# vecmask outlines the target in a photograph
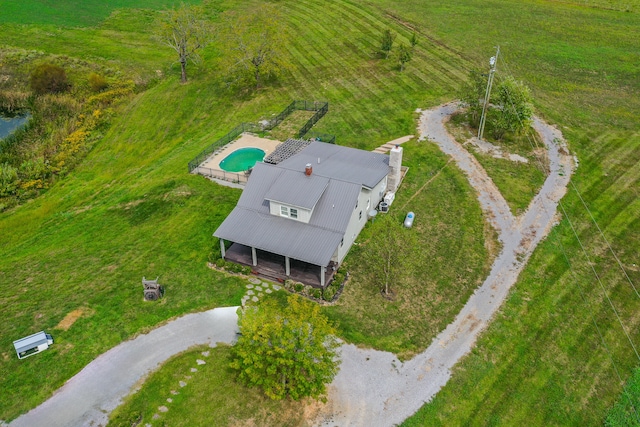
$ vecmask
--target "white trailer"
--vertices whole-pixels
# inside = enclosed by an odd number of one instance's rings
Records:
[[[51,335],[42,331],[37,333],[20,339],[13,342],[17,354],[19,359],[22,359],[44,350],[48,349],[49,345],[53,344],[53,339]]]

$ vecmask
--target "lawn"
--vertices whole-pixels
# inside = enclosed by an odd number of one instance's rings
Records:
[[[254,93],[237,94],[226,89],[218,65],[218,52],[214,44],[204,53],[205,63],[199,67],[188,66],[189,84],[181,86],[171,52],[151,42],[149,28],[156,12],[140,9],[128,14],[119,9],[94,28],[60,28],[47,24],[29,25],[10,23],[0,25],[0,43],[28,50],[35,49],[112,67],[148,89],[134,96],[130,104],[122,107],[101,140],[73,172],[40,197],[0,216],[0,299],[3,308],[0,325],[1,375],[0,419],[9,420],[40,403],[91,360],[113,346],[171,318],[195,310],[238,304],[244,288],[242,282],[207,269],[206,263],[215,241],[210,235],[234,206],[240,192],[187,174],[187,163],[200,151],[242,121],[252,122],[278,112],[293,99],[329,100],[332,109],[313,129],[337,135],[340,144],[370,149],[415,130],[414,109],[442,102],[464,76],[460,69],[465,59],[443,48],[419,48],[405,71],[400,74],[394,62],[376,59],[374,52],[380,33],[389,26],[406,38],[410,32],[376,13],[348,2],[321,4],[310,2],[283,2],[289,26],[297,35],[288,50],[293,68],[276,85]],[[12,352],[12,340],[40,330],[52,332],[57,342],[46,352],[19,362]],[[159,277],[168,292],[159,303],[143,303],[141,277]],[[485,230],[460,226],[459,238],[480,242]],[[467,209],[478,212],[473,193],[461,191],[459,198]],[[83,313],[67,330],[57,326],[69,313]],[[452,168],[446,177],[453,182],[465,182],[460,172]],[[428,171],[443,161],[432,148]],[[446,225],[455,229],[464,218],[449,217]],[[408,351],[414,351],[418,344],[405,341]],[[357,331],[357,322],[342,329]]]
[[[543,143],[533,128],[518,135],[507,134],[502,140],[495,140],[491,135],[491,125],[487,126],[483,139],[493,145],[501,149],[504,156],[512,154],[517,155],[527,160],[527,162],[518,162],[504,158],[496,158],[490,153],[484,152],[477,147],[467,143],[470,138],[477,137],[477,130],[470,127],[465,113],[453,114],[451,119],[447,124],[447,129],[455,137],[457,142],[465,145],[487,172],[507,202],[513,214],[517,216],[523,213],[542,186],[548,172],[548,160],[546,156]]]
[[[411,230],[397,230],[403,233],[400,246],[396,250],[400,258],[406,261],[392,278],[391,290],[394,296],[391,301],[381,296],[379,282],[365,255],[385,233],[385,223],[380,219],[368,224],[358,238],[343,264],[352,276],[341,297],[335,305],[326,309],[326,313],[338,323],[342,334],[349,341],[396,353],[402,359],[410,358],[427,347],[436,335],[450,323],[469,297],[488,274],[491,263],[497,254],[498,244],[492,229],[486,223],[479,206],[472,197],[475,193],[466,180],[434,144],[413,142],[403,144],[403,164],[410,168],[404,181],[388,214],[396,224],[402,224],[407,212],[414,211],[416,220]]]
[[[634,94],[638,89],[638,53],[634,46],[639,35],[640,19],[637,14],[548,2],[492,2],[456,1],[441,5],[411,2],[376,2],[381,8],[429,28],[438,39],[474,58],[482,51],[489,57],[492,45],[499,44],[512,73],[532,86],[538,112],[547,120],[559,125],[580,163],[573,181],[607,239],[601,235],[572,186],[563,203],[565,218],[535,253],[505,305],[473,351],[455,369],[452,379],[429,405],[404,424],[408,426],[477,424],[506,425],[599,425],[620,394],[624,383],[639,362],[629,340],[637,347],[640,340],[637,326],[640,301],[626,277],[637,287],[640,282],[637,255],[640,239],[640,206],[638,196],[640,172],[640,138],[637,119],[640,112],[640,102]],[[486,32],[485,22],[501,22],[494,31]],[[607,240],[624,267],[624,273],[608,248]],[[620,317],[619,323],[612,305]]]
[[[22,12],[1,15],[13,20],[0,25],[0,44],[43,51],[108,64],[142,82],[163,76],[155,86],[137,95],[77,170],[40,198],[0,216],[0,344],[2,348],[0,419],[9,420],[39,403],[97,355],[128,338],[184,312],[238,303],[243,284],[207,269],[205,263],[213,241],[210,234],[234,205],[240,193],[185,173],[187,161],[238,123],[277,113],[293,99],[329,100],[332,109],[313,130],[338,135],[337,143],[367,149],[415,131],[414,109],[429,107],[451,99],[472,66],[484,64],[499,43],[507,71],[531,86],[539,115],[561,128],[580,164],[573,181],[607,239],[600,234],[573,188],[562,203],[567,215],[531,259],[501,312],[437,397],[406,424],[599,425],[639,361],[628,341],[640,343],[639,318],[640,302],[608,249],[608,241],[635,286],[640,282],[637,253],[640,242],[640,135],[638,131],[640,71],[638,2],[606,1],[572,2],[456,0],[441,2],[375,0],[317,2],[279,1],[295,40],[287,47],[293,68],[276,85],[258,92],[236,96],[221,83],[215,44],[205,52],[205,65],[188,69],[192,78],[188,85],[179,85],[173,56],[150,40],[149,28],[155,14],[152,10],[91,12],[85,23],[62,19],[69,14],[46,12],[39,24],[27,24],[33,2],[14,3]],[[417,214],[415,223],[437,233],[440,222],[449,230],[461,229],[432,242],[447,266],[442,284],[429,283],[432,292],[445,288],[453,270],[462,272],[464,286],[454,296],[460,305],[487,261],[474,258],[472,271],[465,271],[464,252],[454,253],[465,241],[479,246],[477,218]],[[383,324],[367,313],[350,314],[340,305],[327,310],[350,340],[412,354],[425,342],[396,324],[387,341]],[[455,213],[479,212],[460,172],[448,164],[423,191],[434,196],[424,203],[445,202],[444,190],[455,188]],[[402,74],[393,61],[382,61],[374,55],[381,32],[388,27],[399,33],[398,40],[408,41],[412,28],[418,28],[418,48]],[[445,160],[433,150],[408,144],[406,157],[412,168],[405,184],[404,202],[421,187],[415,163],[437,173]],[[11,341],[42,329],[54,332],[57,342],[49,351],[19,362],[13,355]],[[167,287],[167,298],[158,304],[142,303],[140,278],[158,275]],[[425,308],[424,298],[409,306],[400,298],[376,309],[378,313],[415,315]],[[353,285],[344,296],[344,305],[356,302],[359,275],[358,261],[349,259],[354,269]],[[54,328],[69,312],[81,308],[84,314],[66,331]],[[251,3],[217,2],[222,7],[251,7]],[[438,327],[424,324],[419,329],[427,335]],[[608,302],[619,312],[622,328]]]
[[[266,426],[276,425],[284,427],[307,426],[305,418],[319,406],[313,401],[302,403],[287,399],[282,401],[274,401],[266,397],[260,390],[243,386],[235,381],[235,374],[228,366],[231,360],[230,347],[224,346],[213,348],[202,346],[194,348],[174,357],[165,363],[162,368],[147,379],[143,388],[138,392],[129,396],[124,403],[113,412],[108,425],[116,427],[129,427],[137,422],[141,425],[149,423],[172,426],[206,426],[243,425]]]

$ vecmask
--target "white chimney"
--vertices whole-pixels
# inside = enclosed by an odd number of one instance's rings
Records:
[[[390,192],[396,192],[397,189],[400,183],[401,175],[402,158],[403,148],[397,145],[390,150],[389,167],[388,183],[387,190]]]
[[[311,176],[312,172],[312,167],[311,163],[307,163],[305,167],[305,175],[307,176]]]

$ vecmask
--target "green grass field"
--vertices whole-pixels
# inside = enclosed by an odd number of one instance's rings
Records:
[[[167,77],[132,101],[86,159],[73,173],[38,199],[0,216],[0,349],[0,419],[9,420],[39,403],[97,355],[128,338],[182,313],[239,302],[243,283],[209,270],[205,265],[213,240],[210,234],[234,205],[240,193],[186,173],[187,161],[238,123],[277,113],[293,99],[328,100],[332,108],[314,130],[338,135],[338,143],[370,150],[388,140],[415,132],[414,110],[450,100],[472,66],[484,64],[499,43],[506,66],[498,70],[511,73],[531,86],[539,114],[559,126],[581,163],[573,180],[633,282],[640,283],[637,254],[640,243],[640,150],[638,80],[640,71],[638,3],[608,1],[572,2],[455,0],[444,3],[380,0],[315,2],[279,1],[294,39],[287,47],[293,67],[274,87],[240,97],[226,91],[221,81],[216,45],[207,50],[203,67],[189,67],[190,84],[180,86],[173,56],[150,40],[149,27],[156,12],[146,10],[108,12],[121,4],[97,5],[74,17],[63,10],[70,2],[34,13],[35,2],[1,3],[0,44],[43,51],[108,64],[139,81],[151,80],[159,69]],[[502,310],[472,352],[456,368],[450,383],[406,425],[515,425],[599,425],[623,389],[615,369],[625,381],[639,362],[607,302],[610,298],[634,344],[640,340],[637,326],[640,304],[576,194],[571,190],[562,205],[591,259],[586,260],[566,218],[536,252]],[[337,307],[328,312],[342,321],[343,334],[355,342],[412,352],[424,344],[399,328],[386,343],[383,329],[371,324],[371,318]],[[373,54],[382,30],[391,28],[407,41],[413,27],[419,30],[419,45],[414,58],[400,75],[394,62],[377,60]],[[42,329],[55,333],[56,343],[49,351],[18,362],[10,341]],[[159,275],[167,287],[167,297],[159,304],[143,304],[140,283],[141,277]],[[433,193],[465,180],[457,169],[447,165]],[[460,244],[486,232],[461,227],[460,234],[439,234]],[[82,308],[84,313],[68,331],[54,328],[69,312]],[[466,262],[451,251],[442,252],[450,272]],[[443,163],[440,157],[420,163],[417,151],[406,160],[431,169]],[[472,193],[452,200],[474,212]],[[215,2],[221,8],[250,7],[251,3]],[[413,316],[425,307],[422,300],[419,308],[397,304]],[[168,3],[148,1],[135,6],[157,8]],[[475,260],[477,267],[463,277],[476,276],[483,263]],[[439,328],[432,324],[419,326],[428,333]],[[438,221],[450,227],[471,222]],[[604,294],[590,266],[603,280]],[[366,329],[352,319],[366,319]]]
[[[141,391],[130,396],[112,415],[108,425],[116,427],[129,427],[137,422],[142,423],[160,423],[172,426],[195,426],[252,425],[263,426],[276,425],[285,427],[305,426],[305,410],[301,409],[302,403],[291,401],[273,401],[264,396],[260,390],[243,386],[234,381],[235,374],[228,366],[231,360],[230,349],[227,345],[211,349],[205,345],[187,351],[167,361],[159,371],[149,377]],[[202,402],[215,402],[215,408]],[[185,383],[185,387],[180,387],[180,381]],[[308,406],[313,411],[313,402]],[[206,363],[198,365],[198,360]]]

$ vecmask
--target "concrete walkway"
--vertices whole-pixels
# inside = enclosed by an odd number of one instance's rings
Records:
[[[236,307],[210,309],[205,312],[186,315],[168,323],[148,333],[119,345],[98,357],[64,385],[47,401],[9,424],[12,427],[58,427],[103,426],[107,424],[109,414],[121,403],[123,397],[129,394],[135,385],[170,357],[195,345],[208,344],[213,347],[219,342],[234,343],[238,331]]]
[[[408,135],[404,136],[388,142],[373,150],[374,152],[379,153],[383,153],[383,154],[388,152],[394,147],[397,145],[400,145],[413,139],[414,135]]]

